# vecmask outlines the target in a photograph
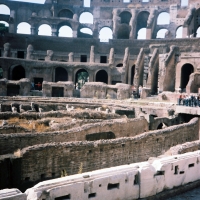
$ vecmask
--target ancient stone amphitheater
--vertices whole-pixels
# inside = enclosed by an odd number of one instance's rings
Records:
[[[0,199],[9,200],[62,200],[66,199],[79,200],[91,199],[101,200],[165,199],[200,186],[200,157],[199,124],[200,109],[197,103],[183,105],[183,101],[178,101],[179,95],[197,96],[200,88],[200,3],[196,0],[85,0],[46,0],[44,4],[39,4],[5,0],[0,0],[0,190]],[[41,31],[45,26],[45,34]]]

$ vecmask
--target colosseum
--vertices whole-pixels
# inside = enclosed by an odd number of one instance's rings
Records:
[[[46,0],[43,4],[6,0],[0,0],[0,200],[88,200],[131,200],[135,199],[156,200],[167,199],[195,188],[200,188],[200,67],[200,0]]]

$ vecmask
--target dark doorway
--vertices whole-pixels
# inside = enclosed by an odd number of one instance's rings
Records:
[[[64,97],[64,88],[62,87],[52,87],[52,97]]]
[[[186,87],[188,83],[190,74],[194,72],[194,70],[193,65],[189,64],[186,64],[182,66],[181,73],[181,89],[184,90],[185,90]]]
[[[25,78],[25,69],[20,65],[15,67],[14,68],[12,71],[12,80],[19,80],[23,78]]]
[[[19,95],[20,90],[20,86],[18,85],[7,85],[7,96],[14,96]]]
[[[107,63],[107,56],[100,56],[100,63]]]
[[[108,75],[106,71],[105,70],[101,70],[97,72],[96,77],[96,82],[102,82],[107,84],[108,82]]]
[[[3,70],[1,66],[0,68],[0,79],[4,78],[3,77]]]
[[[123,67],[123,65],[124,64],[120,63],[115,66],[117,67]]]
[[[55,82],[62,81],[68,81],[68,75],[67,71],[63,68],[61,67],[57,67],[55,70]]]
[[[135,71],[135,65],[133,65],[131,69],[131,85],[135,84],[134,83],[134,79]]]
[[[24,58],[24,51],[18,51],[17,54],[17,58],[25,59]]]
[[[119,27],[117,34],[117,38],[120,39],[129,39],[130,29],[129,25],[125,24],[121,24]]]
[[[34,78],[35,90],[42,90],[42,86],[43,78]]]
[[[85,83],[86,82],[88,81],[89,77],[89,76],[88,72],[84,69],[81,69],[76,72],[75,79],[76,89],[81,89],[82,87]]]
[[[86,135],[86,140],[88,141],[92,141],[106,139],[115,139],[116,138],[114,133],[112,132],[102,132],[100,133],[95,133]]]
[[[83,62],[87,62],[87,55],[81,55],[81,60],[79,61]]]

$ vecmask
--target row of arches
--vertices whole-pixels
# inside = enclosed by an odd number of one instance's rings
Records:
[[[80,69],[76,71],[74,77],[75,84],[78,90],[79,89],[85,84],[85,82],[89,82],[89,74],[87,70],[85,69]],[[21,65],[16,65],[18,66],[14,66],[9,73],[10,75],[9,79],[14,80],[19,80],[23,78],[26,78],[26,72],[23,66]],[[56,67],[55,70],[54,74],[54,78],[53,78],[55,82],[62,81],[69,81],[68,72],[65,68],[61,67]],[[93,81],[99,82],[103,82],[107,84],[108,84],[108,73],[104,70],[98,70],[95,74],[95,80]],[[3,78],[3,71],[1,67],[0,70],[0,74]]]

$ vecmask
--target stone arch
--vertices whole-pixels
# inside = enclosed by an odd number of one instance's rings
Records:
[[[85,23],[89,24],[93,24],[93,14],[89,12],[82,12],[79,18],[79,22],[84,24]]]
[[[108,84],[108,73],[104,70],[99,70],[96,74],[96,82],[102,82]]]
[[[168,12],[162,12],[158,15],[157,20],[157,25],[166,25],[170,24],[170,16]]]
[[[82,87],[85,83],[86,82],[87,82],[89,78],[89,74],[88,71],[82,68],[83,69],[78,69],[75,73],[75,82],[76,88],[78,85],[78,89],[81,89]]]
[[[0,21],[0,29],[1,27],[0,31],[0,35],[6,35],[4,34],[9,32],[9,24],[5,21]]]
[[[58,26],[58,36],[61,37],[73,37],[73,31],[71,27],[71,24],[70,23],[66,21],[67,22],[60,23]]]
[[[17,33],[20,34],[31,34],[31,25],[28,23],[26,22],[22,22],[18,24],[17,29]]]
[[[131,68],[131,83],[129,84],[134,85],[134,81],[135,71],[135,63]]]
[[[163,29],[158,30],[156,37],[158,39],[165,38],[165,35],[168,30],[163,28]]]
[[[10,79],[15,80],[19,80],[26,77],[25,74],[25,70],[23,66],[22,65],[18,65],[13,67],[11,76],[12,78]]]
[[[119,25],[118,31],[117,34],[117,39],[129,39],[130,29],[129,25],[128,25],[124,23],[124,24]]]
[[[148,18],[149,16],[149,12],[145,11],[142,11],[138,14],[137,19],[136,31],[137,35],[136,33],[138,39],[142,39],[143,38],[138,38],[138,34],[139,30],[141,30],[142,28],[142,30],[146,29],[147,25]]]
[[[7,5],[3,4],[0,4],[0,14],[6,15],[10,15],[10,9]]]
[[[129,25],[130,20],[132,16],[130,12],[126,11],[124,11],[120,13],[119,16],[121,20],[121,24],[124,24],[122,23]]]
[[[189,81],[190,74],[194,72],[194,68],[192,64],[188,63],[187,63],[183,65],[181,69],[181,86],[180,86],[183,91],[184,91]]]
[[[99,36],[100,42],[108,42],[110,38],[111,40],[113,37],[112,31],[111,28],[107,27],[105,27],[101,28],[101,30],[99,32]]]
[[[179,26],[176,30],[176,38],[182,38],[183,26]]]
[[[80,38],[93,38],[93,31],[89,28],[79,28],[78,31],[77,37]]]
[[[68,81],[68,74],[67,70],[62,67],[56,67],[55,70],[55,82],[62,81]]]
[[[49,9],[45,8],[47,9],[43,9],[38,12],[38,16],[41,17],[52,17],[52,13]]]
[[[137,35],[137,39],[146,39],[146,30],[148,29],[144,28],[142,28],[138,31]]]
[[[52,34],[51,26],[47,24],[41,24],[38,29],[38,35],[51,36]]]
[[[72,19],[73,18],[73,14],[74,14],[71,10],[67,9],[63,9],[59,11],[58,16],[59,17],[64,18],[68,18]]]

